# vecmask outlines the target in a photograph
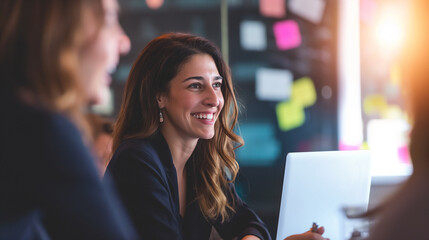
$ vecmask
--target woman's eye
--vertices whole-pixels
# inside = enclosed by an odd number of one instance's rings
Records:
[[[217,82],[213,84],[213,87],[215,88],[219,88],[223,85],[222,84],[221,82]]]
[[[197,89],[201,89],[201,85],[198,83],[194,83],[190,85],[189,84],[189,88]]]

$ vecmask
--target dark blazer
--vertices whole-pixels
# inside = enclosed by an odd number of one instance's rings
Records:
[[[110,189],[102,185],[90,152],[83,143],[80,134],[73,124],[65,117],[37,107],[31,107],[10,96],[1,96],[0,149],[0,239],[135,239],[134,231],[130,227],[130,222],[119,206],[119,199],[116,199]]]
[[[187,200],[186,215],[182,219],[179,209],[178,186],[176,172],[168,145],[159,131],[151,137],[144,139],[131,139],[123,141],[115,152],[107,169],[107,175],[111,176],[116,185],[117,190],[139,234],[142,239],[175,239],[198,240],[209,239],[212,226],[216,228],[221,237],[225,239],[240,238],[248,234],[257,236],[262,239],[270,239],[270,235],[261,219],[239,198],[232,184],[229,186],[232,194],[228,195],[229,200],[235,199],[235,213],[230,220],[222,223],[219,219],[209,223],[203,215],[196,200],[194,185],[195,176],[192,170],[193,158],[189,159],[187,165]]]

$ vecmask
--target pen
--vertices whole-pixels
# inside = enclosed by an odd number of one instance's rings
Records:
[[[317,233],[318,227],[318,226],[314,221],[311,228],[311,232]]]

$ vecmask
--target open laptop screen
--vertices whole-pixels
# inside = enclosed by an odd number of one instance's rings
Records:
[[[301,233],[309,230],[313,222],[325,227],[325,232],[324,236],[334,240],[340,240],[344,239],[341,225],[343,221],[342,208],[346,206],[361,207],[368,207],[371,178],[370,171],[370,152],[365,150],[358,150],[356,151],[335,151],[291,153],[287,154],[277,233],[277,240],[282,240],[289,235]]]

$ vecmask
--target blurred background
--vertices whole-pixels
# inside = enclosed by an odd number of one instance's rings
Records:
[[[237,159],[241,167],[237,182],[237,189],[240,195],[260,216],[267,224],[271,234],[275,237],[282,186],[286,154],[290,152],[307,151],[369,149],[373,150],[373,188],[371,192],[372,203],[376,205],[393,188],[410,174],[411,168],[407,149],[409,125],[401,96],[401,72],[397,56],[403,35],[402,11],[406,7],[406,0],[118,0],[122,8],[120,22],[132,41],[131,53],[122,58],[113,79],[110,103],[92,107],[94,113],[115,119],[120,108],[123,88],[134,60],[149,41],[163,33],[175,31],[187,32],[206,37],[219,46],[230,65],[241,109],[237,131],[245,139],[245,146],[237,150]]]

